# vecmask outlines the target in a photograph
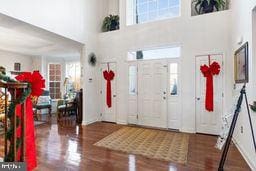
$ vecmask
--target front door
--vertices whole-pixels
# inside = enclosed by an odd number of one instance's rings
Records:
[[[116,71],[116,63],[111,63],[107,64],[101,64],[100,72],[101,78],[101,113],[102,121],[112,122],[116,122],[116,76],[117,78]],[[108,70],[108,68],[114,72],[115,73],[115,77],[114,78],[111,82],[111,86],[112,98],[111,96],[112,102],[112,106],[110,107],[107,106],[106,97],[106,88],[107,82],[104,78],[103,76],[103,72],[106,70]],[[108,66],[109,64],[109,68]]]
[[[151,61],[142,61],[138,62],[138,119],[139,125],[155,127],[167,128],[167,76],[168,68],[166,60],[153,60]]]
[[[223,60],[223,56],[221,55],[211,55],[211,63],[214,61],[218,62],[221,66],[221,71],[219,75],[215,75],[213,79],[214,91],[214,110],[213,112],[209,112],[205,109],[205,105],[206,83],[206,79],[203,75],[200,70],[200,66],[204,65],[204,64],[208,65],[209,61],[207,56],[197,56],[196,59],[196,131],[199,133],[203,133],[217,135],[220,133],[221,127],[221,118],[223,110],[223,64],[222,66]]]

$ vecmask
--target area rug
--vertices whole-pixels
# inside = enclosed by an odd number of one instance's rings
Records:
[[[165,131],[150,129],[141,128],[133,127],[124,127],[104,138],[98,142],[93,145],[97,145],[96,146],[108,148],[108,149],[120,151],[128,153],[142,155],[146,157],[156,159],[168,161],[183,164],[187,163],[188,148],[189,140],[189,136],[188,134],[169,132],[171,131]]]

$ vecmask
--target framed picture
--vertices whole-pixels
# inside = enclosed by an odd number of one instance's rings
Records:
[[[235,52],[234,66],[235,70],[235,83],[248,83],[249,79],[248,60],[248,42],[247,42]]]
[[[14,71],[20,71],[21,69],[21,64],[19,63],[14,63]]]

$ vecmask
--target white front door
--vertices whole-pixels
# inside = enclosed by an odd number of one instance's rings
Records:
[[[223,111],[223,64],[223,56],[221,55],[211,55],[211,63],[214,61],[218,62],[221,66],[221,71],[219,75],[215,75],[213,79],[214,91],[214,110],[213,112],[209,112],[205,109],[205,105],[206,83],[206,79],[203,75],[200,70],[200,66],[204,65],[204,64],[208,65],[209,64],[208,60],[208,56],[197,56],[196,59],[196,131],[199,133],[203,133],[217,135],[220,133],[221,127],[221,118]]]
[[[109,69],[111,70],[115,73],[115,77],[114,78],[111,82],[112,101],[112,105],[110,108],[107,106],[106,97],[106,88],[107,82],[104,78],[103,76],[103,72],[106,70],[108,70],[108,65],[106,64],[101,64],[100,72],[101,78],[101,113],[102,121],[112,122],[116,122],[116,76],[117,78],[116,71],[116,63],[109,63]]]
[[[139,125],[155,127],[167,128],[167,74],[168,68],[166,60],[153,60],[151,61],[142,61],[138,62],[138,115],[138,119]]]

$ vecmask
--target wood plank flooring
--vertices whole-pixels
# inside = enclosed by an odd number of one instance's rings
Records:
[[[217,170],[221,152],[215,149],[214,146],[216,142],[216,138],[217,137],[197,134],[190,134],[188,164],[184,165],[151,159],[137,155],[127,154],[110,150],[95,146],[93,144],[115,131],[123,127],[122,125],[98,122],[87,126],[59,126],[56,124],[46,124],[36,127],[36,137],[38,166],[36,170],[41,171],[177,171],[213,171]],[[248,166],[234,145],[232,145],[228,157],[226,164],[225,171],[245,171],[250,170]]]

